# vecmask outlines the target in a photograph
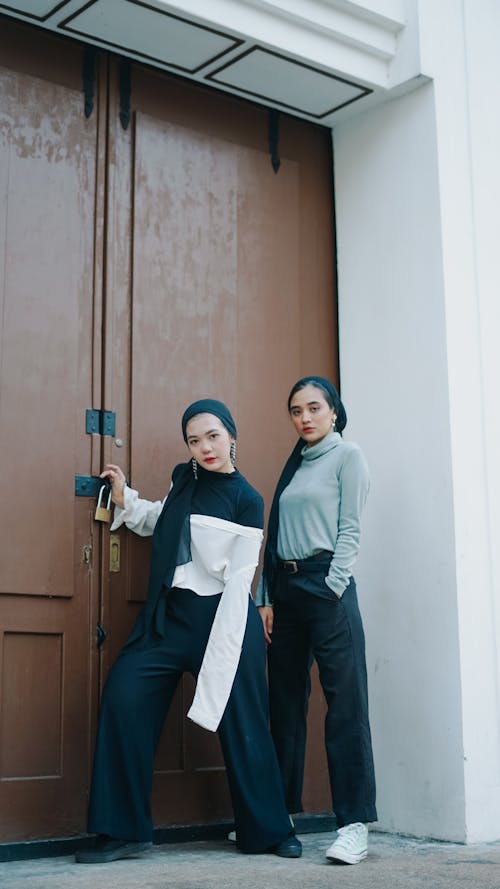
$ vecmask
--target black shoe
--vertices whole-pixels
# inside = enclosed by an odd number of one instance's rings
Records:
[[[131,841],[116,839],[109,837],[100,837],[95,847],[83,849],[76,852],[75,859],[77,863],[105,863],[129,857],[144,851],[152,847],[152,842],[138,841]]]
[[[288,858],[300,858],[302,854],[302,845],[295,835],[291,835],[283,840],[275,846],[271,848],[271,852],[281,857]]]

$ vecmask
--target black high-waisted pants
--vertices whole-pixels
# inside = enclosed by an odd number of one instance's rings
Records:
[[[220,596],[198,596],[190,590],[174,588],[168,591],[164,636],[145,645],[144,639],[123,649],[109,674],[102,697],[89,810],[88,832],[110,835],[119,839],[150,841],[152,837],[151,798],[154,754],[171,701],[182,673],[187,670],[197,677]],[[265,646],[261,620],[251,599],[242,651],[232,691],[218,730],[232,799],[239,847],[248,852],[259,852],[271,847],[293,833],[285,804],[278,763],[268,725],[268,697],[265,674]]]
[[[333,807],[339,827],[355,822],[370,822],[376,820],[374,770],[368,712],[367,683],[364,634],[353,577],[340,600],[327,586],[324,579],[329,565],[316,562],[307,568],[306,572],[290,575],[280,569],[274,603],[274,622],[271,645],[268,652],[271,729],[279,760],[289,813],[302,811],[302,794],[306,732],[307,705],[310,687],[309,673],[313,657],[317,661],[321,685],[326,699],[325,739]]]

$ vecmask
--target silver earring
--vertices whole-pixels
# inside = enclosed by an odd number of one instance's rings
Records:
[[[196,481],[198,477],[198,465],[195,457],[192,457],[192,466],[193,474]]]
[[[336,426],[336,418],[334,418],[332,422],[332,432],[335,432]]]
[[[234,466],[236,459],[236,443],[234,440],[232,443],[231,441],[230,452],[230,459],[233,466]]]

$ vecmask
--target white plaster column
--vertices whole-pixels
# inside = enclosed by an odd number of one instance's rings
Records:
[[[500,838],[498,613],[500,609],[498,567],[500,473],[497,458],[500,443],[496,388],[500,373],[500,351],[498,347],[500,270],[495,234],[498,230],[500,131],[492,85],[500,81],[500,64],[493,45],[499,9],[494,0],[434,3],[424,0],[419,5],[422,72],[435,82],[334,128],[334,154],[338,247],[341,380],[350,420],[346,433],[362,445],[371,466],[373,481],[357,575],[366,627],[373,730],[379,794],[379,825],[384,829],[470,842]]]
[[[499,839],[500,835],[500,670],[498,644],[500,625],[500,565],[498,548],[500,541],[500,426],[497,389],[500,378],[500,351],[497,344],[500,327],[500,259],[498,241],[500,194],[500,119],[496,111],[500,81],[500,60],[497,43],[500,26],[500,7],[496,0],[465,1],[447,0],[438,5],[422,0],[420,7],[420,32],[422,67],[434,78],[447,332],[448,365],[452,448],[463,719],[464,772],[466,801],[466,837],[468,841]],[[442,53],[442,34],[446,35],[446,53]]]
[[[464,840],[464,801],[461,714],[461,692],[453,521],[453,493],[447,376],[446,335],[433,89],[430,85],[342,125],[333,131],[338,249],[338,271],[341,387],[350,420],[345,435],[358,441],[365,452],[372,472],[372,488],[365,518],[360,560],[356,572],[366,627],[372,725],[378,788],[379,824],[384,829],[459,840]]]

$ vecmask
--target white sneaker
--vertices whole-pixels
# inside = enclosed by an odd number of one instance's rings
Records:
[[[326,851],[326,856],[329,860],[338,861],[349,864],[356,864],[367,857],[367,852],[368,830],[367,825],[360,823],[352,823],[339,829],[337,837]]]

